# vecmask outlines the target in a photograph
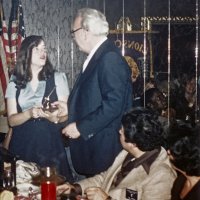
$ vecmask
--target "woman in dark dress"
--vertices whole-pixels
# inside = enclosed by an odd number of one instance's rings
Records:
[[[178,123],[178,125],[174,125],[170,130],[170,135],[174,138],[170,140],[169,144],[170,148],[168,149],[170,160],[175,169],[177,170],[178,174],[177,178],[174,183],[172,190],[172,200],[200,200],[200,134],[198,128],[193,128],[187,125]]]
[[[8,117],[9,125],[13,128],[13,132],[9,147],[9,150],[19,157],[18,158],[28,162],[35,162],[41,167],[52,166],[56,167],[58,173],[65,176],[70,181],[72,179],[61,134],[62,123],[67,119],[65,117],[57,119],[58,109],[53,110],[49,103],[58,100],[66,102],[69,94],[68,84],[66,76],[64,73],[55,72],[51,64],[48,59],[46,47],[43,38],[39,36],[32,35],[24,39],[18,54],[17,62],[6,91]],[[44,101],[47,100],[47,104],[44,108]]]

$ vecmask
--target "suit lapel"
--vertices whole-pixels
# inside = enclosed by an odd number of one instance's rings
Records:
[[[82,73],[83,72],[80,72],[77,78],[73,87],[71,91],[68,99],[68,104],[70,102],[77,87],[81,77]]]
[[[97,63],[97,60],[101,57],[102,53],[105,53],[106,52],[108,48],[107,47],[109,46],[109,42],[107,39],[106,41],[102,43],[93,56],[88,64],[88,65],[83,73],[81,71],[74,85],[69,97],[68,101],[69,103],[71,99],[72,99],[75,92],[79,86],[80,84],[81,86],[83,82],[89,77],[90,77],[90,76],[92,72],[96,67]]]
[[[97,61],[102,55],[102,53],[104,53],[108,50],[106,50],[109,43],[109,42],[107,39],[106,41],[102,43],[93,56],[88,64],[88,65],[85,70],[82,74],[80,81],[79,85],[80,84],[82,84],[82,82],[88,78],[96,67],[97,63],[98,65]]]

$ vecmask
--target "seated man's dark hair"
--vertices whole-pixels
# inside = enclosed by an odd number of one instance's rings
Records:
[[[163,145],[163,130],[159,121],[158,120],[158,115],[154,113],[154,112],[142,107],[138,107],[123,116],[122,120],[122,124],[124,128],[125,141],[127,142],[134,143],[136,144],[138,148],[142,151],[150,151],[154,149],[158,148]]]

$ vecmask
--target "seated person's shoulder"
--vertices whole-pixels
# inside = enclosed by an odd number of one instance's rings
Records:
[[[176,173],[174,169],[172,167],[169,161],[169,160],[166,150],[162,148],[162,149],[157,159],[155,160],[150,169],[150,172],[149,172],[152,176],[154,173],[154,177],[157,173],[158,176],[162,176],[165,179],[169,179],[167,178],[171,177],[175,179],[176,177]]]

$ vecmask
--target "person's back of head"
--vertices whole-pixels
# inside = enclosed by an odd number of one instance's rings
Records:
[[[83,29],[90,31],[93,35],[100,36],[107,36],[109,32],[109,27],[108,23],[104,14],[99,11],[95,9],[87,8],[83,8],[78,10],[76,17],[81,17],[82,19],[81,24]]]
[[[151,110],[141,107],[139,107],[132,110],[123,116],[122,121],[123,129],[124,127],[125,142],[135,143],[140,150],[143,151],[150,151],[159,148],[163,145],[163,130],[160,123],[158,119],[158,115],[151,111]]]
[[[169,132],[170,137],[168,142],[169,142],[170,161],[171,161],[174,166],[178,169],[186,173],[186,175],[191,176],[200,176],[200,134],[199,127],[194,128],[183,122],[179,122],[170,127]]]

